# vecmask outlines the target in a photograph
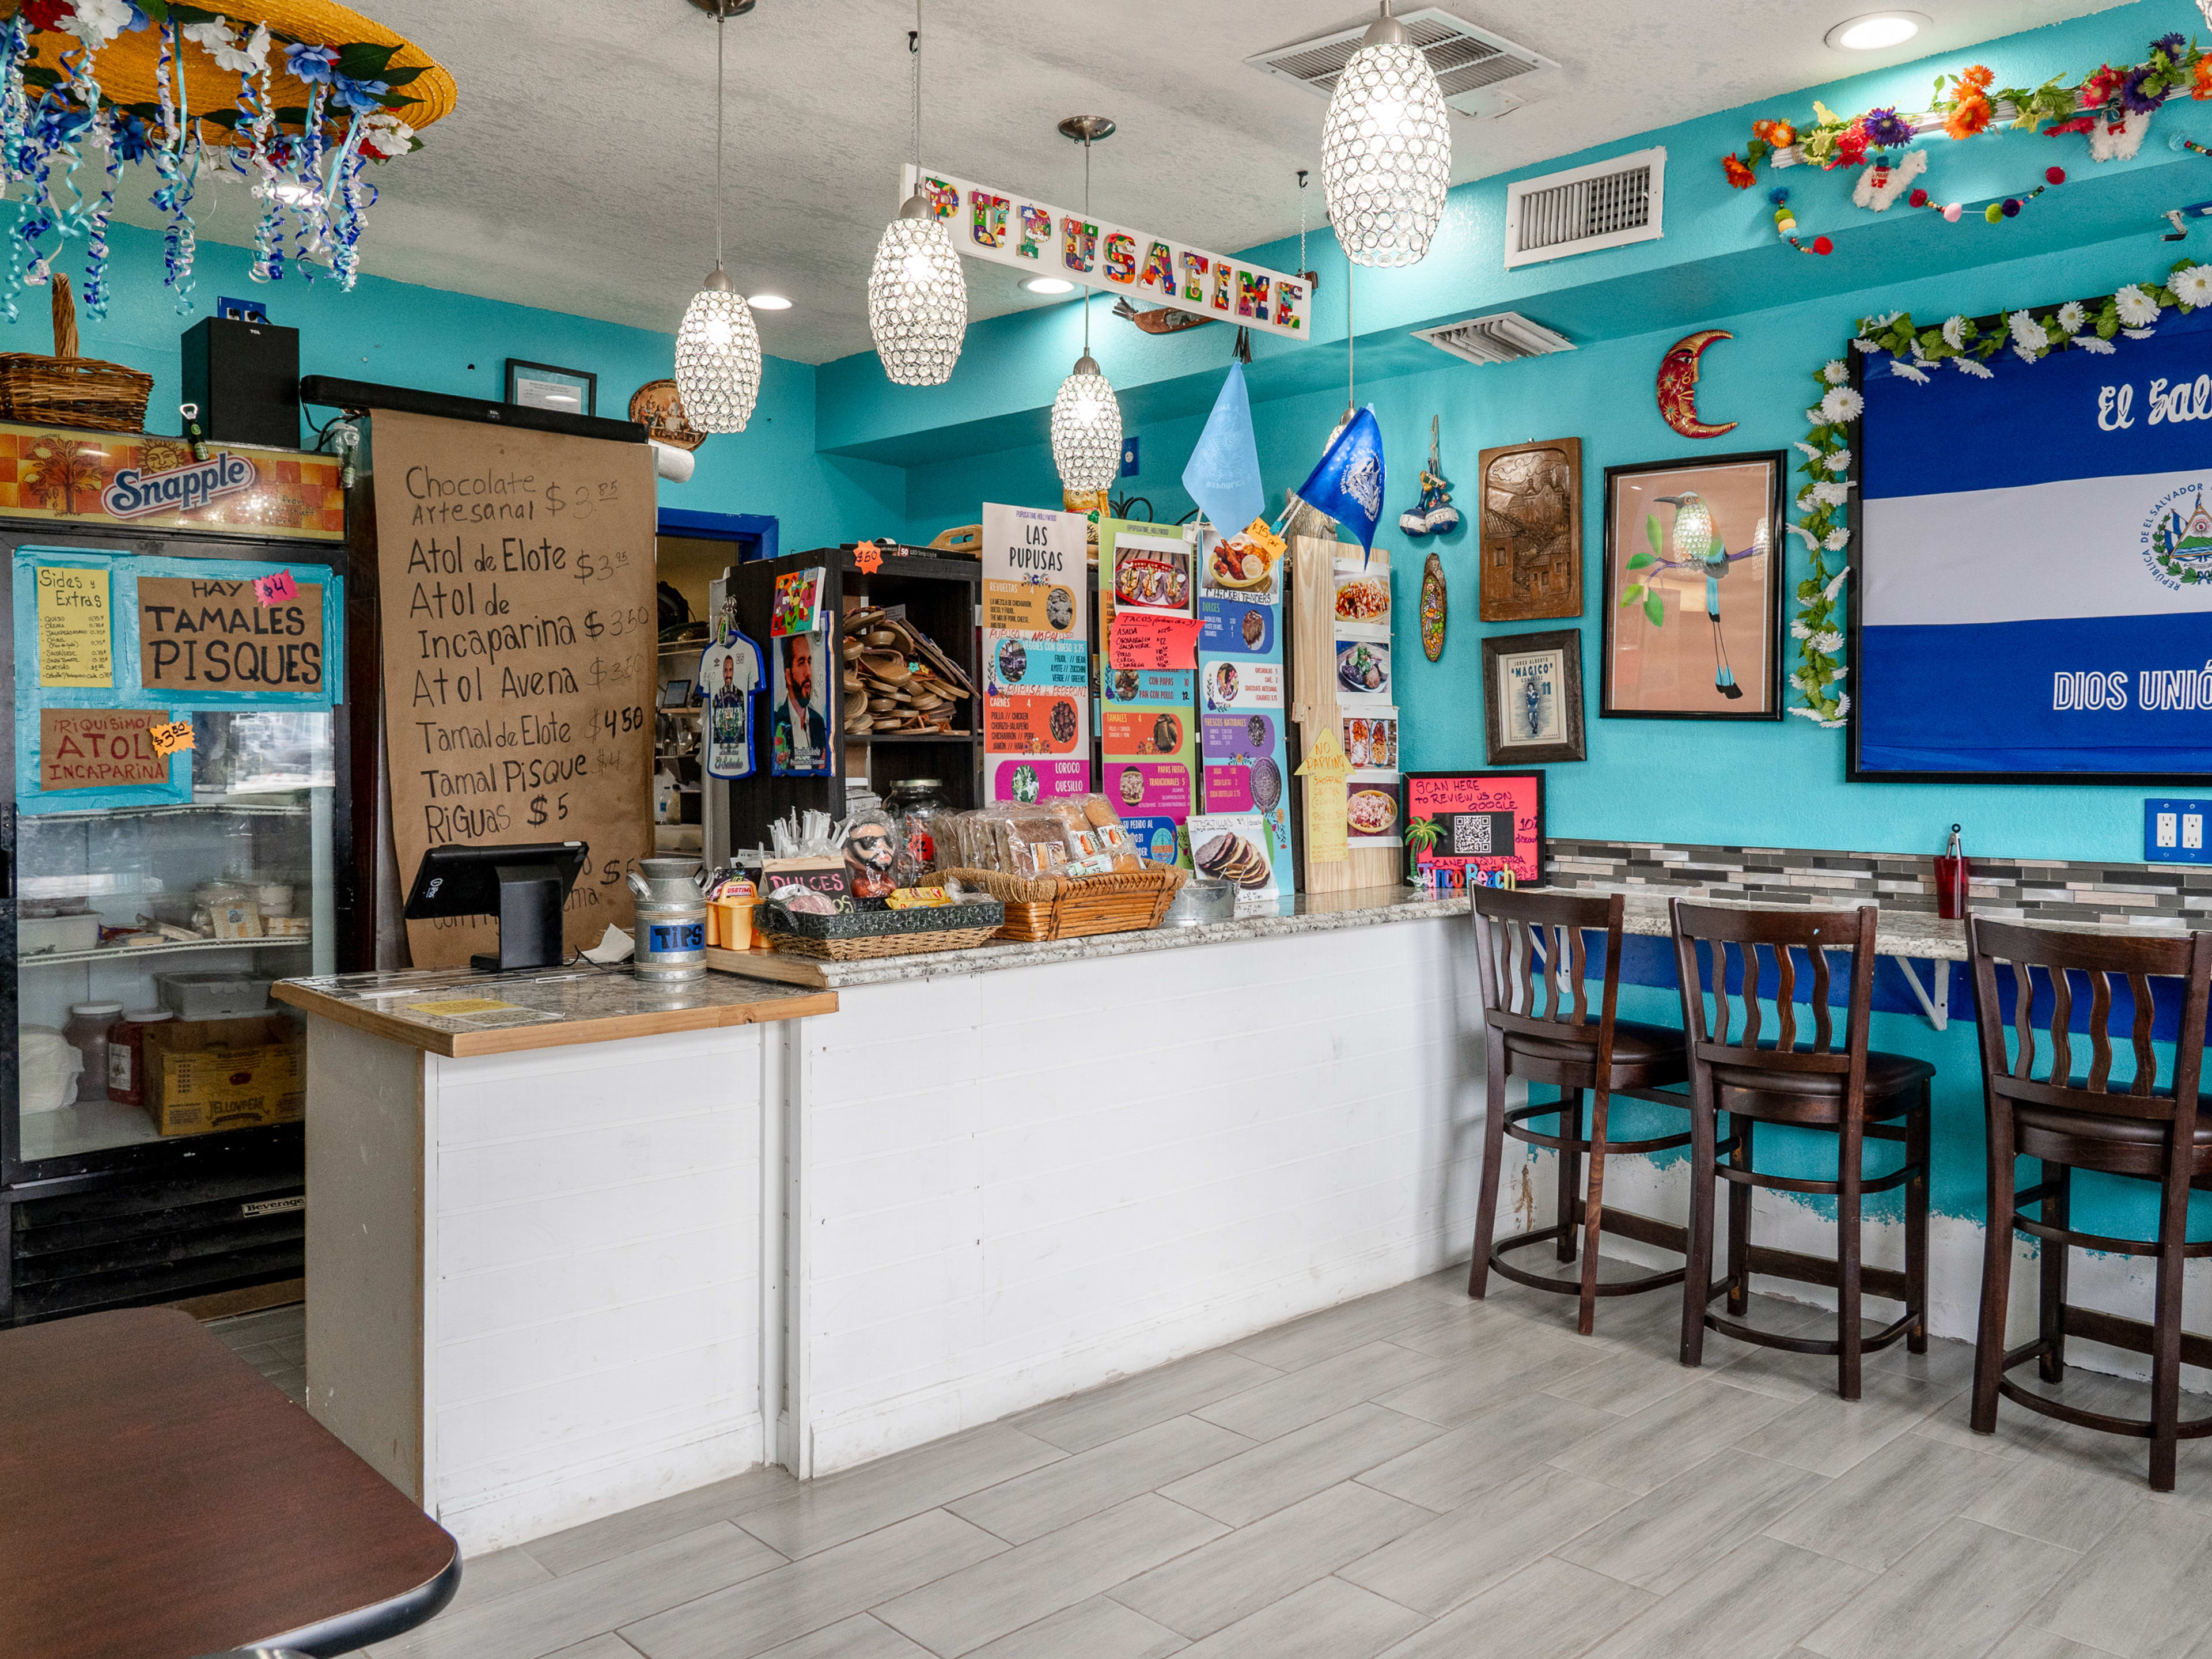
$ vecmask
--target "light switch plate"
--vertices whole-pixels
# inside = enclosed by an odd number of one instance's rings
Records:
[[[2145,800],[2144,853],[2145,861],[2212,864],[2212,850],[2207,848],[2207,818],[2212,817],[2212,800],[2198,799],[2153,799]]]

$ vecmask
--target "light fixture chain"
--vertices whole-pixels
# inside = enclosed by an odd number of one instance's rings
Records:
[[[716,191],[715,200],[716,265],[719,270],[724,264],[723,209],[724,205],[724,129],[725,90],[724,47],[726,17],[726,0],[717,5]]]

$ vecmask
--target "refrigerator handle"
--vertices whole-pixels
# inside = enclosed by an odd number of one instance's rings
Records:
[[[16,898],[16,863],[17,808],[12,801],[0,806],[0,864],[4,864],[5,897],[11,902]]]

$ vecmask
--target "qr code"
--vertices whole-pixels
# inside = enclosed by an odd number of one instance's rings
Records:
[[[1492,818],[1488,814],[1458,815],[1454,818],[1453,852],[1456,856],[1493,854]]]

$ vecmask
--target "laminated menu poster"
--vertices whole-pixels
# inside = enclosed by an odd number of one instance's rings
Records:
[[[1417,880],[1425,871],[1449,872],[1454,884],[1533,884],[1540,879],[1544,830],[1542,771],[1483,773],[1415,773],[1405,775],[1402,784],[1402,815],[1411,875]]]
[[[652,852],[650,796],[658,617],[654,571],[655,498],[652,453],[646,445],[487,426],[389,410],[374,413],[374,490],[383,641],[384,720],[398,879],[404,887],[431,846],[585,841],[590,859],[565,907],[564,944],[569,952],[598,943],[608,925],[633,926],[626,872]],[[413,966],[455,967],[495,945],[495,919],[465,918],[408,923]]]
[[[1193,809],[1199,755],[1194,672],[1188,671],[1108,668],[1103,671],[1101,731],[1103,793],[1115,803],[1141,854],[1159,862],[1189,862],[1182,832]],[[1176,527],[1107,519],[1099,523],[1101,630],[1109,630],[1118,605],[1114,573],[1121,562],[1146,570],[1171,565],[1179,550],[1188,572],[1192,545]]]
[[[1200,814],[1191,816],[1188,827],[1194,869],[1200,875],[1231,880],[1236,886],[1237,914],[1277,915],[1279,904],[1271,837],[1260,814]]]
[[[987,794],[990,800],[1031,803],[1040,799],[1090,793],[1090,656],[1087,637],[1086,520],[1082,514],[986,502],[979,552],[982,580],[982,712]]]
[[[1201,805],[1206,813],[1255,813],[1265,825],[1274,884],[1279,893],[1290,894],[1296,886],[1288,800],[1286,733],[1284,718],[1283,634],[1279,562],[1256,552],[1248,556],[1265,568],[1248,572],[1241,562],[1231,568],[1217,532],[1208,530],[1200,551],[1206,578],[1198,603],[1202,623],[1197,673],[1200,696]]]

